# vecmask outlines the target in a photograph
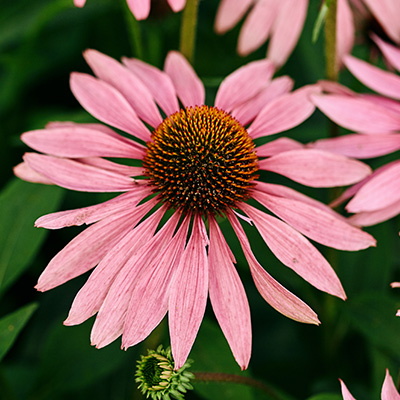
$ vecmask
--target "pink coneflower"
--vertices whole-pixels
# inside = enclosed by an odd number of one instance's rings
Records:
[[[336,123],[346,128],[364,134],[353,134],[331,139],[318,140],[312,147],[360,159],[374,158],[400,150],[400,103],[396,100],[400,99],[400,76],[386,71],[351,56],[346,56],[343,61],[347,67],[360,81],[374,90],[391,98],[384,97],[373,94],[357,94],[338,85],[322,83],[331,94],[317,95],[312,97],[317,107]],[[354,223],[362,226],[373,225],[391,218],[400,213],[400,159],[382,166],[364,180],[349,189],[334,203],[335,205],[354,196],[345,208],[350,212],[356,214],[349,219]],[[400,70],[400,49],[393,46],[375,37],[376,42],[393,67]]]
[[[183,365],[193,344],[205,311],[208,293],[217,319],[240,366],[247,368],[251,351],[251,333],[250,312],[244,289],[234,265],[235,259],[218,224],[219,217],[227,217],[240,242],[258,290],[267,302],[284,315],[301,322],[319,324],[317,315],[303,302],[273,279],[256,260],[240,221],[252,222],[277,258],[318,289],[344,299],[345,293],[333,269],[305,236],[325,245],[344,250],[358,250],[376,244],[371,236],[352,226],[326,206],[287,187],[258,181],[258,169],[274,172],[306,185],[321,187],[353,184],[368,175],[371,169],[360,162],[314,149],[302,149],[284,152],[269,157],[268,144],[255,148],[254,139],[292,128],[306,119],[315,110],[307,97],[318,89],[311,86],[290,93],[292,82],[286,76],[271,81],[274,66],[267,60],[255,61],[232,73],[221,84],[213,107],[205,105],[205,88],[182,54],[175,52],[168,53],[163,72],[137,59],[123,59],[125,66],[94,50],[85,51],[85,58],[97,77],[75,72],[71,77],[71,91],[85,109],[99,120],[131,135],[137,140],[121,135],[101,124],[52,123],[46,129],[24,133],[21,138],[25,143],[44,154],[27,153],[22,164],[16,167],[16,174],[26,180],[55,184],[69,189],[91,192],[125,192],[116,198],[95,206],[52,214],[39,218],[35,226],[56,229],[73,225],[92,224],[52,259],[39,279],[37,290],[46,291],[96,267],[76,297],[65,324],[72,325],[81,323],[97,313],[91,336],[92,343],[100,348],[122,335],[122,345],[125,349],[145,339],[168,313],[172,350],[176,369]],[[108,160],[104,157],[142,160],[143,168],[124,165]],[[275,217],[248,204],[250,198],[281,218]]]
[[[338,63],[340,63],[344,56],[351,53],[356,37],[356,32],[363,32],[362,39],[367,39],[370,35],[383,39],[388,40],[395,44],[400,45],[400,2],[396,0],[338,0],[337,19],[337,43],[336,50]]]
[[[127,0],[127,3],[131,11],[137,20],[142,20],[146,19],[149,15],[151,6],[151,0]],[[169,5],[174,12],[178,12],[182,10],[185,6],[187,0],[167,0]],[[74,0],[74,5],[77,7],[83,7],[87,0]]]
[[[397,390],[395,386],[392,378],[387,368],[384,382],[382,388],[381,395],[381,399],[384,400],[400,400],[400,395]],[[340,380],[341,387],[343,399],[346,400],[355,400],[355,399],[349,391],[346,386],[342,380]]]
[[[308,4],[308,0],[222,0],[218,9],[215,22],[215,28],[216,32],[221,34],[225,33],[234,27],[244,16],[248,10],[250,10],[244,22],[239,35],[237,50],[240,55],[245,56],[256,50],[270,38],[268,49],[267,57],[278,67],[284,64],[294,48],[302,31],[307,12]]]

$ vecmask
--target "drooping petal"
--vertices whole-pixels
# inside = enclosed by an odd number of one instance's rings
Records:
[[[78,126],[68,127],[29,131],[20,136],[22,141],[32,148],[40,152],[61,157],[69,157],[73,158],[84,157],[113,157],[142,159],[145,156],[144,147],[132,141],[127,142],[93,129],[89,129]]]
[[[244,22],[238,38],[238,45],[237,50],[240,55],[246,56],[260,47],[267,39],[270,34],[271,29],[274,22],[277,17],[279,8],[279,2],[276,0],[262,0],[256,2],[254,6],[249,13]]]
[[[135,345],[145,339],[163,319],[168,309],[168,301],[170,293],[170,287],[174,274],[184,250],[190,218],[186,218],[175,235],[167,245],[155,257],[154,262],[150,262],[138,277],[132,290],[132,294],[124,325],[122,341],[122,346],[125,348]]]
[[[294,320],[305,323],[316,324],[320,323],[316,314],[312,309],[301,300],[281,285],[268,274],[260,265],[252,253],[250,245],[241,225],[235,216],[229,212],[228,218],[240,242],[251,271],[255,283],[258,290],[262,296],[271,306],[284,315]]]
[[[151,94],[164,112],[169,115],[179,111],[179,105],[175,90],[171,80],[165,72],[140,60],[136,59],[123,58],[122,61],[136,76],[141,79],[144,85],[146,85]]]
[[[97,77],[116,88],[128,101],[138,116],[153,127],[157,127],[161,123],[163,119],[149,91],[139,78],[113,58],[91,49],[84,52],[85,59]]]
[[[96,205],[73,210],[62,211],[42,216],[35,221],[35,226],[39,228],[54,229],[58,229],[70,226],[79,226],[85,224],[90,224],[107,217],[115,213],[128,209],[132,209],[143,199],[151,193],[150,187],[142,185],[138,185],[135,189],[102,203]]]
[[[164,69],[172,81],[178,96],[185,107],[196,106],[200,106],[204,104],[205,96],[205,90],[203,84],[196,74],[194,70],[187,60],[179,53],[175,51],[170,51],[167,56],[165,62]]]
[[[89,75],[75,72],[71,74],[70,84],[72,92],[81,105],[92,115],[101,121],[131,134],[144,141],[150,140],[150,133],[146,127],[138,117],[123,95],[110,85]]]
[[[285,223],[275,218],[244,203],[242,203],[240,208],[250,217],[268,246],[279,260],[298,274],[304,279],[317,288],[328,293],[344,299],[347,297],[337,276],[332,268],[322,255],[318,251],[305,237]]]
[[[64,321],[64,325],[74,325],[79,324],[86,320],[98,312],[113,282],[121,269],[129,259],[141,249],[144,245],[150,241],[166,209],[160,208],[120,239],[110,251],[105,256],[94,270],[85,284],[80,290],[76,296],[71,307],[67,320]]]
[[[344,136],[333,138],[317,140],[316,142],[306,145],[310,148],[313,148],[331,152],[353,158],[362,159],[372,158],[391,153],[400,149],[400,134],[394,134],[370,135],[354,134],[350,134]]]
[[[93,192],[112,192],[125,191],[133,189],[135,185],[134,180],[127,176],[104,170],[69,159],[65,159],[48,156],[35,153],[26,153],[23,158],[27,165],[59,186],[74,190]]]
[[[276,66],[280,67],[285,63],[295,47],[301,34],[307,13],[308,4],[308,0],[297,0],[294,2],[290,0],[280,1],[280,8],[272,29],[271,38],[268,49],[267,58],[274,62]]]
[[[281,174],[297,182],[313,187],[329,187],[349,185],[358,182],[370,174],[371,170],[367,165],[359,161],[349,159],[343,156],[323,151],[311,149],[303,149],[284,152],[263,160],[259,161],[259,168]]]
[[[169,303],[169,322],[172,352],[175,363],[174,367],[176,370],[182,367],[187,358],[196,336],[202,320],[206,307],[208,287],[208,261],[205,246],[206,244],[204,236],[204,224],[200,217],[195,216],[191,236],[174,275],[174,279],[171,285]]]
[[[233,28],[242,18],[251,5],[255,0],[221,0],[217,12],[214,28],[217,33],[222,34]]]
[[[99,311],[92,329],[91,336],[91,341],[97,348],[101,348],[109,344],[122,334],[127,311],[131,297],[132,287],[135,283],[136,279],[143,270],[169,242],[172,236],[178,221],[178,218],[170,218],[162,228],[134,254],[127,260],[113,282]]]
[[[247,368],[251,354],[251,339],[252,335],[251,328],[250,310],[243,285],[235,268],[231,259],[230,250],[214,217],[210,217],[209,222],[210,236],[209,259],[209,291],[211,303],[216,317],[229,344],[236,360],[243,370]]]
[[[359,226],[372,226],[377,224],[388,220],[400,214],[400,200],[395,202],[389,206],[375,211],[365,212],[361,212],[354,215],[348,218],[348,221],[354,225]]]
[[[248,132],[252,138],[257,138],[263,136],[271,135],[277,133],[290,129],[298,125],[309,117],[314,112],[315,107],[309,100],[310,94],[317,93],[321,90],[316,86],[307,86],[294,92],[282,96],[273,101],[272,101],[263,108],[249,128]]]
[[[257,156],[260,157],[269,157],[283,152],[292,150],[296,150],[304,148],[304,145],[290,138],[283,137],[260,146],[256,148]]]
[[[293,80],[287,76],[282,76],[271,81],[271,83],[263,90],[255,96],[245,102],[238,105],[231,111],[231,115],[237,119],[243,126],[247,125],[252,122],[261,110],[270,102],[286,93],[290,92],[293,87]]]
[[[385,71],[375,66],[349,55],[344,58],[344,63],[353,75],[365,85],[377,92],[386,96],[399,100],[400,98],[400,77],[391,72]]]
[[[255,190],[252,197],[304,235],[317,242],[336,249],[354,251],[367,248],[376,244],[375,239],[367,233],[348,224],[341,218],[337,217],[331,213],[327,213],[321,209],[312,206],[296,200],[273,196]]]
[[[98,264],[101,260],[128,231],[133,228],[149,210],[153,204],[145,204],[132,210],[126,210],[96,223],[87,228],[77,236],[62,250],[53,258],[39,278],[36,288],[41,291],[45,291],[62,284],[86,272]]]
[[[378,21],[379,21],[380,25],[391,39],[398,44],[400,44],[400,27],[399,23],[400,13],[400,3],[395,0],[381,0],[377,1],[371,0],[364,0],[370,10]]]
[[[398,392],[391,376],[388,369],[386,369],[385,379],[382,388],[381,395],[381,399],[384,400],[400,400],[400,395]]]
[[[374,41],[377,45],[383,54],[385,58],[393,67],[399,71],[400,71],[400,49],[384,41],[376,35],[374,34],[371,36]]]
[[[398,189],[400,186],[400,162],[396,162],[384,171],[370,179],[368,182],[363,185],[346,207],[347,210],[352,213],[378,210],[389,206],[400,199],[400,192]]]
[[[29,166],[26,162],[22,162],[13,168],[13,171],[15,175],[19,178],[28,182],[46,184],[51,185],[55,184],[54,183],[43,175],[37,172]]]
[[[174,12],[178,12],[182,10],[185,6],[186,2],[186,0],[168,0],[168,2],[171,8]]]
[[[272,77],[274,70],[274,68],[271,62],[267,60],[258,60],[250,63],[238,69],[223,80],[216,95],[215,106],[227,112],[229,112],[239,104],[243,103],[255,96],[268,86]]]
[[[99,157],[87,157],[83,158],[75,159],[82,164],[95,167],[99,169],[116,173],[116,174],[128,176],[130,177],[143,176],[143,171],[144,173],[143,167],[133,167],[133,166],[116,163],[106,159]]]
[[[341,67],[343,58],[345,55],[350,54],[354,44],[355,30],[352,10],[349,5],[348,0],[338,0],[337,5],[337,14],[336,37],[336,57],[337,67]]]
[[[339,380],[341,385],[342,397],[343,395],[343,400],[356,400],[351,394],[342,380]]]
[[[389,110],[383,108],[376,104],[361,98],[357,98],[348,96],[332,95],[315,95],[310,97],[315,105],[333,121],[347,129],[367,133],[381,134],[394,132],[400,130],[400,116],[395,114]]]
[[[127,0],[127,3],[132,13],[138,21],[139,20],[143,20],[147,18],[149,16],[151,4],[151,0]]]

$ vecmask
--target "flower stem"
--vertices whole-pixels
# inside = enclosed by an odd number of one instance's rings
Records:
[[[336,59],[336,33],[337,11],[337,0],[326,0],[326,2],[328,9],[326,17],[325,28],[325,46],[326,68],[326,75],[327,79],[334,81],[338,81],[338,65]]]
[[[211,382],[209,381],[218,382],[225,382],[236,383],[246,385],[260,390],[267,394],[271,398],[277,400],[282,400],[284,399],[276,390],[264,383],[251,377],[235,375],[235,374],[220,373],[202,372],[194,372],[195,380],[200,381]]]
[[[140,59],[143,59],[143,50],[141,28],[139,23],[133,15],[127,4],[126,0],[122,0],[126,25],[128,32],[129,39],[133,55],[134,56]]]
[[[180,37],[180,51],[186,58],[190,63],[193,63],[194,58],[196,35],[196,31],[198,14],[198,10],[199,0],[187,0],[187,2],[183,12],[181,28]]]

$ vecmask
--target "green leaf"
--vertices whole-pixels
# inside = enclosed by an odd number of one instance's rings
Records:
[[[23,307],[16,311],[0,319],[0,362],[14,342],[17,337],[19,333],[25,325],[37,307],[37,303],[33,303]]]
[[[307,399],[308,400],[342,400],[342,398],[340,395],[330,394],[320,394],[313,396]]]
[[[40,185],[24,182],[16,178],[4,189],[0,195],[0,236],[2,239],[0,242],[0,293],[4,292],[7,287],[16,280],[25,269],[29,267],[30,261],[35,255],[46,236],[47,230],[34,228],[34,221],[42,215],[53,211],[57,209],[62,197],[63,191],[60,187]]]

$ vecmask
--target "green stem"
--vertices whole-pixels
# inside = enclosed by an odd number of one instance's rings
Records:
[[[180,51],[186,58],[193,65],[194,58],[196,35],[196,31],[198,14],[198,10],[199,0],[187,0],[185,8],[183,12],[181,28],[180,37]]]
[[[127,4],[126,0],[122,0],[124,11],[126,25],[128,32],[129,39],[133,55],[134,56],[140,59],[143,59],[143,50],[141,28],[139,23],[133,15]]]
[[[328,8],[325,25],[325,46],[326,68],[326,75],[327,79],[334,81],[338,81],[338,66],[336,60],[336,31],[337,9],[337,0],[325,0]]]
[[[211,382],[209,381],[218,382],[225,382],[243,384],[260,390],[267,394],[271,398],[277,400],[283,400],[284,398],[272,388],[266,384],[253,378],[245,376],[241,376],[233,374],[221,373],[198,372],[194,372],[195,380],[200,381]]]

